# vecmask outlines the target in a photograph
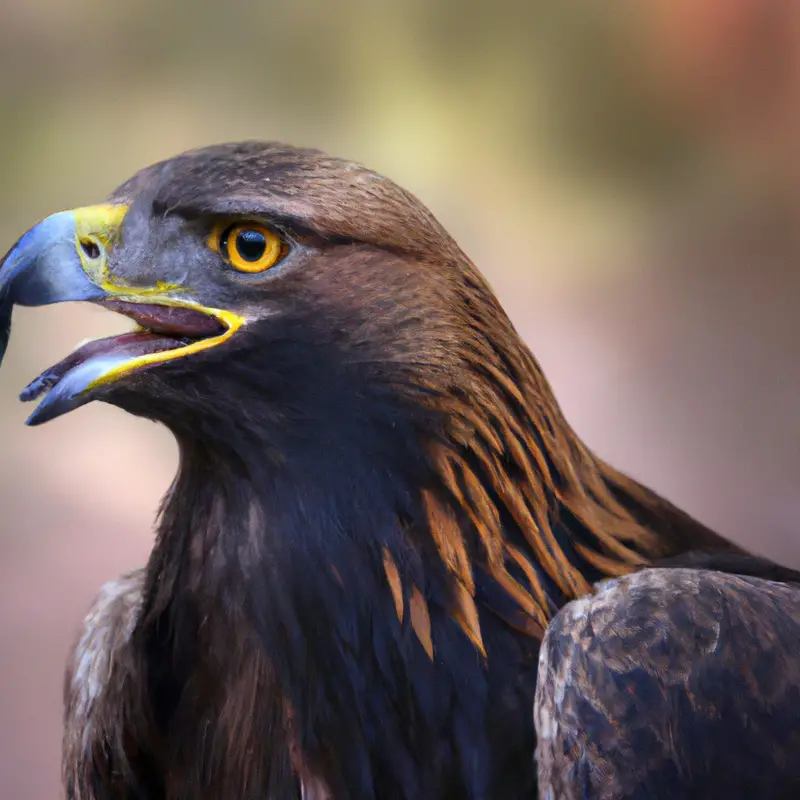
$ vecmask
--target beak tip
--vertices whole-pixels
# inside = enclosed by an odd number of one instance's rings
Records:
[[[10,336],[11,319],[12,311],[12,304],[4,294],[0,291],[0,366],[2,364],[9,340]]]
[[[25,422],[25,425],[29,427],[34,427],[40,424],[45,420],[41,419],[40,408],[41,407],[37,407],[28,417]]]
[[[26,427],[36,427],[49,421],[60,415],[61,412],[55,409],[46,407],[46,404],[42,404],[32,412],[25,422]]]

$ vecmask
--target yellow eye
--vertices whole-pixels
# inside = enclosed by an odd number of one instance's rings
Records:
[[[249,273],[259,273],[272,267],[286,253],[286,247],[280,236],[265,226],[258,223],[250,222],[228,226],[221,233],[213,232],[208,245],[218,252],[237,270]]]

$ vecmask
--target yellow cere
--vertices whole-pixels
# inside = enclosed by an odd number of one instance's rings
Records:
[[[120,228],[130,206],[122,204],[100,204],[75,209],[71,211],[75,221],[75,246],[84,270],[94,282],[110,293],[118,294],[123,293],[133,298],[157,295],[170,291],[183,291],[179,285],[160,282],[151,287],[138,287],[130,285],[118,278],[110,278],[108,271],[108,255],[119,239]]]
[[[98,378],[88,386],[87,390],[110,383],[124,375],[142,367],[190,355],[214,347],[227,341],[240,328],[246,323],[245,318],[230,311],[206,307],[199,304],[188,302],[175,302],[159,299],[159,305],[164,305],[194,309],[210,315],[219,320],[227,329],[218,336],[196,340],[188,345],[171,350],[148,354],[133,358],[121,363]]]

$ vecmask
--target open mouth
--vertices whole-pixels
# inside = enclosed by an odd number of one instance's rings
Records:
[[[199,310],[190,306],[134,303],[116,300],[101,300],[98,305],[133,319],[138,325],[133,331],[84,343],[64,359],[49,368],[31,382],[21,393],[20,400],[32,402],[72,375],[82,372],[92,376],[84,388],[89,389],[110,382],[127,373],[214,346],[226,340],[236,328],[223,312],[216,313],[210,309]]]

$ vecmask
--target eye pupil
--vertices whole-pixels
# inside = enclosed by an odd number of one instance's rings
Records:
[[[249,228],[238,231],[234,244],[239,255],[244,261],[251,262],[257,262],[265,253],[267,246],[267,242],[264,234],[260,230]]]

